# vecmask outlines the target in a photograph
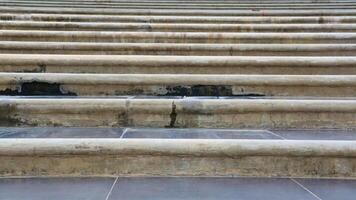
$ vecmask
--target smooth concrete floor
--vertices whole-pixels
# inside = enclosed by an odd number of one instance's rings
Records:
[[[0,178],[0,200],[97,200],[117,200],[121,199],[130,200],[148,200],[152,199],[159,200],[167,199],[178,200],[221,200],[314,200],[355,200],[356,194],[356,180],[314,179],[262,178],[241,178],[205,177],[125,177],[97,178]]]
[[[191,128],[187,129],[171,128],[172,129],[164,128],[92,128],[48,127],[28,127],[24,128],[14,127],[0,127],[0,138],[118,138],[154,138],[177,139],[276,139],[280,140],[284,139],[289,140],[356,140],[356,130],[256,130],[234,129],[197,129]]]

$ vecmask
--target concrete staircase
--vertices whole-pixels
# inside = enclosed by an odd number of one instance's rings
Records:
[[[67,127],[87,128],[98,127],[109,129],[121,127],[125,130],[116,138],[93,138],[79,137],[67,138],[10,138],[0,140],[0,176],[212,176],[323,177],[356,178],[356,141],[313,139],[292,140],[276,134],[274,130],[305,129],[322,131],[326,129],[356,130],[356,1],[352,0],[264,0],[136,0],[132,1],[120,0],[103,1],[85,0],[28,0],[0,0],[0,123],[3,131],[24,128],[36,132],[43,130],[75,130]],[[178,139],[153,138],[125,139],[125,131],[136,128],[147,128],[153,132],[164,131],[169,134],[178,130],[189,132],[199,131],[220,134],[218,138],[205,137]],[[261,131],[273,138],[265,139],[232,139],[221,133],[229,129],[252,134]]]

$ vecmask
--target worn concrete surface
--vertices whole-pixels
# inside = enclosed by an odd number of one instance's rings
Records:
[[[331,23],[331,24],[354,23],[356,22],[356,17],[352,16],[289,16],[291,17],[286,16],[282,17],[278,16],[266,16],[262,17],[258,16],[254,17],[242,16],[243,17],[235,16],[165,16],[125,15],[106,15],[98,14],[94,15],[76,14],[61,14],[49,13],[45,14],[37,13],[0,13],[0,20],[11,21],[21,20],[36,21],[51,21],[74,22],[124,22],[169,23],[184,23],[188,24],[192,23],[207,24],[215,23],[220,24],[248,24],[252,23],[257,24],[269,24],[267,23],[276,24],[326,24]]]
[[[320,74],[321,75],[351,75],[356,74],[356,70],[354,67],[356,63],[356,57],[315,57],[311,56],[307,57],[273,56],[260,57],[252,56],[220,56],[216,57],[208,56],[172,56],[116,55],[74,55],[18,54],[0,54],[0,72],[34,72],[61,73],[65,72],[70,73],[110,73],[133,74],[259,74],[312,75]]]
[[[13,96],[17,95],[26,96],[40,95],[55,96],[102,96],[125,95],[178,96],[242,96],[254,96],[258,97],[265,96],[296,96],[305,97],[309,96],[320,97],[351,97],[356,90],[356,76],[352,75],[205,75],[201,74],[197,75],[179,74],[180,75],[164,74],[80,74],[56,73],[0,73],[0,94]]]
[[[190,9],[186,10],[178,9],[171,9],[167,10],[161,9],[115,9],[105,8],[107,9],[99,8],[86,9],[80,8],[65,8],[57,9],[59,8],[42,7],[14,6],[1,6],[0,11],[6,13],[8,12],[13,13],[45,13],[68,14],[96,14],[119,15],[170,15],[177,16],[175,15],[192,16],[354,16],[356,12],[356,9],[317,9],[285,10],[281,9],[273,10],[256,9],[246,10],[216,10],[212,9],[210,10]]]
[[[263,176],[286,177],[356,177],[355,167],[355,146],[354,141],[336,141],[258,140],[207,140],[187,139],[175,140],[153,139],[34,139],[1,139],[0,150],[2,164],[0,168],[1,176],[108,176],[112,175],[143,176],[157,175],[162,176]]]
[[[330,33],[271,33],[267,32],[259,33],[233,33],[229,32],[225,33],[191,32],[134,32],[126,31],[122,32],[118,31],[56,31],[30,30],[0,30],[0,39],[10,41],[49,41],[54,42],[58,41],[69,42],[114,42],[137,43],[143,42],[156,43],[214,43],[237,44],[241,43],[254,44],[286,43],[307,44],[343,44],[354,43],[356,40],[356,33],[351,32],[343,33],[334,32]]]
[[[330,128],[351,129],[356,127],[354,117],[355,117],[356,101],[352,99],[347,100],[329,99],[320,100],[312,99],[227,99],[223,100],[219,99],[173,99],[169,98],[155,99],[144,99],[88,98],[3,98],[0,102],[2,126],[78,126],[82,127],[97,126],[115,127],[120,126],[155,127],[202,128],[261,128],[265,129],[290,128]]]
[[[0,54],[72,54],[111,55],[168,55],[201,56],[356,56],[356,44],[209,44],[159,43],[102,43],[98,42],[94,43],[86,42],[61,42],[19,41],[2,41],[0,44]]]
[[[59,30],[74,31],[127,31],[150,32],[238,32],[284,32],[282,33],[289,32],[356,32],[356,24],[281,24],[247,24],[243,25],[239,24],[189,24],[180,23],[182,24],[174,23],[167,24],[161,23],[112,23],[104,22],[100,23],[80,22],[40,22],[18,21],[0,21],[0,28],[10,30],[54,30],[61,31]]]

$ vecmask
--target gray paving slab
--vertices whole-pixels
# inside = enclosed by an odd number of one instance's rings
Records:
[[[323,200],[355,200],[356,198],[356,180],[345,180],[325,179],[327,180],[321,179],[296,179],[297,181],[307,188],[313,193],[319,197]]]
[[[356,140],[356,130],[273,130],[272,132],[286,139],[295,140]]]
[[[105,200],[114,182],[115,178],[0,178],[0,199],[3,200]]]
[[[65,127],[67,128],[55,127],[28,127],[24,128],[10,127],[0,127],[0,138],[120,138],[123,132],[124,128],[73,128]]]
[[[145,128],[138,129],[132,128],[128,128],[126,132],[122,138],[155,138],[178,139],[281,139],[267,131],[261,130],[250,130],[228,129],[173,129],[175,128],[169,129],[150,128],[144,129]]]
[[[176,200],[196,200],[200,199],[209,200],[218,200],[222,199],[227,200],[264,200],[268,199],[279,200],[315,200],[316,198],[299,186],[288,179],[256,178],[181,178],[174,177],[170,178],[120,178],[114,188],[108,200],[119,200],[124,199],[137,200],[150,199],[161,200],[165,199]]]

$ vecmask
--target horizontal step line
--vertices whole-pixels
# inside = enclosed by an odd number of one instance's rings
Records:
[[[303,140],[299,141],[287,140],[243,140],[185,139],[174,140],[164,139],[105,139],[101,138],[89,139],[30,139],[1,139],[0,148],[0,155],[5,156],[16,156],[61,155],[142,155],[176,156],[178,155],[209,156],[305,156],[356,157],[356,142],[352,141],[323,141],[317,140],[313,141]]]
[[[6,4],[4,3],[0,3],[0,6],[22,7],[35,8],[76,8],[89,10],[91,9],[95,10],[96,9],[141,9],[145,10],[150,9],[160,9],[169,11],[170,10],[174,10],[178,9],[183,10],[193,10],[197,9],[202,10],[209,10],[213,11],[220,10],[232,11],[237,10],[235,11],[254,10],[292,10],[290,11],[299,10],[313,10],[326,9],[324,10],[333,9],[355,9],[356,7],[352,5],[348,6],[336,6],[338,5],[330,6],[319,6],[317,7],[311,6],[289,7],[291,6],[271,7],[260,7],[256,6],[246,7],[235,6],[218,7],[220,6],[214,7],[192,6],[188,7],[184,6],[123,6],[113,7],[103,6],[95,5],[97,6],[68,5],[50,5],[40,4],[36,5],[26,4],[14,4],[10,3]]]
[[[0,27],[3,29],[11,30],[9,29],[18,30],[53,30],[57,31],[61,30],[78,31],[106,31],[133,31],[156,32],[356,32],[356,24],[243,24],[245,25],[237,24],[170,24],[148,23],[94,23],[72,22],[40,22],[18,21],[0,21]]]
[[[201,74],[197,75],[179,74],[97,74],[77,74],[55,73],[0,73],[0,84],[14,84],[34,81],[43,82],[50,82],[64,84],[87,84],[91,85],[100,84],[109,84],[129,85],[133,84],[150,85],[164,84],[203,85],[276,85],[285,86],[289,85],[310,86],[356,86],[356,75],[205,75]]]
[[[128,32],[117,32],[103,31],[99,32],[93,31],[42,31],[10,30],[0,30],[0,40],[21,41],[51,41],[80,42],[114,42],[137,43],[141,42],[150,43],[228,43],[308,43],[352,43],[356,42],[356,33],[217,33],[185,32]]]
[[[265,55],[272,56],[284,56],[282,55],[295,56],[356,56],[356,44],[203,44],[151,43],[96,43],[74,42],[48,42],[6,41],[0,41],[0,53],[9,53],[56,54],[100,54],[137,55],[199,55],[222,56],[237,56],[242,55],[261,56]]]
[[[0,14],[0,19],[7,21],[47,21],[70,22],[111,22],[115,23],[122,22],[128,22],[173,23],[203,23],[212,24],[216,23],[221,24],[231,23],[235,24],[236,23],[251,24],[255,23],[262,24],[260,23],[285,24],[296,24],[300,23],[301,24],[306,23],[315,24],[336,23],[334,24],[349,23],[356,23],[356,17],[351,16],[317,17],[308,16],[302,17],[267,17],[269,16],[261,17],[250,17],[246,16],[238,17],[226,17],[222,16],[218,17],[206,16],[145,16],[136,15],[138,16],[130,15],[115,16],[105,15],[82,15],[60,14],[24,14],[8,13]]]
[[[195,16],[354,16],[356,13],[356,9],[333,9],[301,10],[260,10],[256,11],[252,10],[221,11],[213,10],[201,10],[197,9],[193,10],[164,10],[142,9],[95,9],[65,8],[60,9],[54,8],[42,8],[20,7],[9,7],[1,6],[0,11],[4,13],[8,12],[27,13],[48,13],[55,14],[53,13],[62,14],[85,14],[126,15],[172,15]]]

